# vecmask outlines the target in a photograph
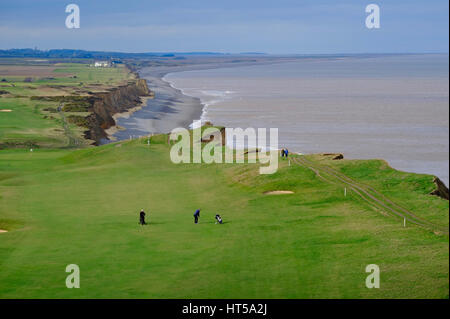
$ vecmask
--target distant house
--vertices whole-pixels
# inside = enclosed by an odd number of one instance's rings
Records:
[[[94,66],[95,67],[109,67],[110,65],[111,64],[107,61],[95,61]]]

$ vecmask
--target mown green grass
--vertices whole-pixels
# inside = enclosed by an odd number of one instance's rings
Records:
[[[0,82],[1,89],[9,92],[12,94],[24,96],[47,95],[46,91],[42,92],[39,91],[49,86],[56,89],[78,89],[88,87],[90,91],[97,91],[102,90],[106,87],[116,86],[124,84],[129,80],[134,78],[134,74],[130,73],[124,66],[120,64],[115,67],[104,68],[91,66],[87,63],[59,63],[57,64],[38,65],[41,67],[47,67],[53,69],[53,76],[44,75],[40,75],[33,70],[33,66],[29,64],[30,71],[30,75],[10,75],[0,74],[0,78],[6,80],[6,82]],[[31,78],[32,82],[25,82],[25,78]]]
[[[103,85],[109,85],[113,86],[122,84],[133,77],[133,75],[127,71],[123,65],[118,65],[114,68],[110,67],[106,68],[91,67],[87,64],[82,64],[67,63],[58,65],[58,68],[54,71],[56,74],[61,73],[68,73],[73,74],[77,76],[77,78],[72,78],[64,77],[58,78],[58,83],[63,84],[71,84],[75,83],[82,82],[87,85],[95,83],[99,83]]]
[[[43,110],[49,107],[57,107],[57,103],[45,102],[38,102],[25,98],[0,98],[0,109],[8,109],[12,112],[4,112],[0,113],[0,142],[4,144],[18,144],[27,145],[30,147],[42,146],[40,147],[50,147],[58,145],[64,145],[67,143],[62,126],[61,118],[59,114],[46,112]]]
[[[346,175],[371,186],[380,191],[388,198],[394,198],[406,208],[413,212],[420,211],[420,216],[431,222],[441,225],[449,226],[448,209],[448,201],[441,199],[430,201],[430,193],[437,187],[433,182],[434,177],[426,174],[412,174],[395,170],[382,160],[369,160],[351,161],[343,160],[333,165]]]
[[[149,147],[144,139],[77,151],[61,150],[39,150],[32,153],[21,150],[6,150],[0,156],[0,228],[11,230],[0,235],[0,298],[448,298],[449,266],[448,237],[411,225],[404,229],[399,219],[379,214],[352,194],[344,197],[341,187],[323,182],[308,169],[281,161],[279,171],[272,175],[258,175],[258,164],[172,164],[165,136],[157,136]],[[417,175],[390,171],[390,179],[402,178],[403,182],[389,184],[390,197],[413,207],[416,214],[443,224],[448,223],[448,202],[433,196],[423,194],[428,185],[416,188]],[[385,172],[377,173],[375,161],[333,161],[330,165],[376,187],[385,184]],[[365,266],[372,263],[379,264],[381,271],[381,289],[365,288]],[[71,263],[79,264],[81,272],[81,289],[65,288],[65,267]],[[147,211],[150,224],[143,227],[138,225],[138,214],[141,207]],[[290,190],[296,193],[288,195],[263,195],[267,190]],[[192,215],[197,208],[202,209],[199,225],[194,225]],[[214,223],[215,213],[221,214],[225,223],[219,226]],[[433,217],[420,207],[426,204],[435,211]],[[409,194],[406,198],[401,190],[408,186]],[[422,194],[415,203],[413,197]]]

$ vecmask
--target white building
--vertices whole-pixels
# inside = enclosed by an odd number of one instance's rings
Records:
[[[94,66],[95,67],[108,67],[110,66],[109,62],[105,61],[95,61]]]

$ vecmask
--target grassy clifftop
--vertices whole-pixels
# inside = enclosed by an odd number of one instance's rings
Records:
[[[286,298],[448,298],[449,256],[448,223],[448,201],[428,194],[433,190],[432,176],[397,172],[381,161],[332,160],[318,155],[292,157],[291,163],[280,159],[280,168],[274,175],[258,175],[259,164],[174,164],[170,161],[166,135],[154,136],[151,145],[144,139],[79,150],[40,150],[33,152],[18,149],[2,151],[0,159],[0,228],[10,230],[0,235],[0,298],[45,298]],[[408,221],[404,228],[402,218],[357,194],[364,187],[370,187],[367,192],[377,198],[376,191],[414,214],[421,221],[433,223],[424,227]],[[79,264],[81,272],[81,289],[65,289],[65,266],[72,263]],[[365,285],[367,264],[378,264],[381,271],[381,289],[367,289]],[[138,225],[138,212],[142,207],[147,211],[150,224],[143,227]],[[192,213],[198,208],[202,208],[199,225],[194,225]],[[293,194],[267,195],[263,193],[274,190],[290,190]],[[214,216],[220,213],[226,223],[219,225],[214,224]],[[357,183],[352,187],[339,180],[343,175]]]
[[[91,114],[89,107],[89,97],[96,93],[103,92],[126,84],[131,80],[135,80],[135,75],[122,65],[106,68],[99,68],[93,67],[86,63],[57,63],[43,62],[31,64],[25,60],[19,60],[12,64],[3,64],[0,58],[0,149],[16,147],[34,148],[39,147],[49,148],[72,147],[79,147],[92,143],[83,138],[84,133],[87,129],[88,124],[85,118]]]

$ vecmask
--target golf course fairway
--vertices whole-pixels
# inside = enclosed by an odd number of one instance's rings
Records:
[[[8,231],[0,234],[0,298],[448,298],[449,272],[448,201],[429,194],[435,187],[432,176],[406,173],[394,170],[381,160],[332,160],[316,155],[302,156],[294,155],[290,161],[280,158],[278,171],[270,176],[258,174],[259,164],[173,164],[170,159],[166,135],[156,135],[148,146],[146,138],[75,150],[67,149],[5,149],[0,153],[0,229]],[[361,191],[346,185],[327,173],[326,166],[363,185],[367,185],[416,216],[406,221],[388,210],[375,207],[356,193]],[[380,267],[380,289],[366,288],[366,265],[375,264]],[[68,289],[65,284],[68,264],[77,264],[80,269],[80,289]],[[138,225],[140,209],[145,209],[148,225]],[[195,209],[201,209],[199,224],[192,222]],[[220,225],[215,223],[215,214],[220,214],[225,222]],[[423,222],[425,226],[414,224],[415,219]]]

